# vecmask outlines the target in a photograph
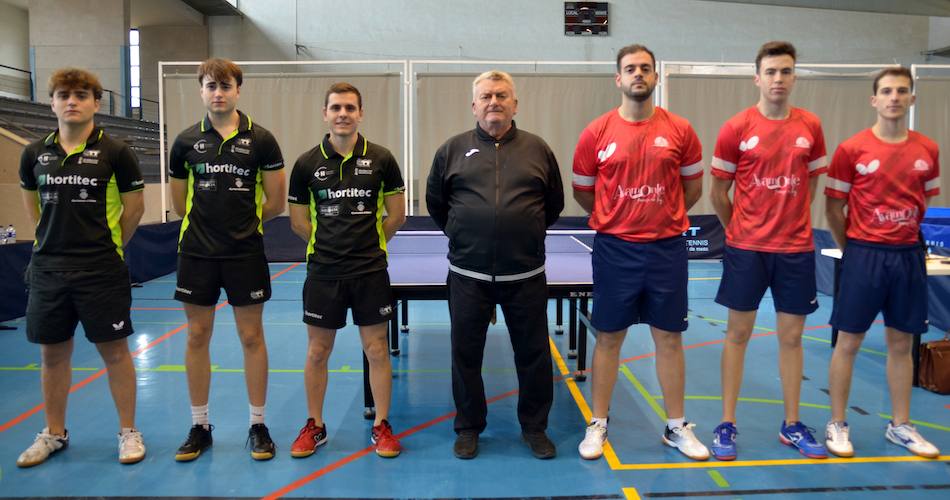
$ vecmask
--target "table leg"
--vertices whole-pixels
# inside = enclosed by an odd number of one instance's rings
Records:
[[[577,302],[575,298],[570,298],[568,302],[569,314],[569,340],[568,359],[574,359],[577,357],[576,344],[577,346]]]
[[[369,379],[370,371],[368,360],[364,352],[362,355],[363,369],[363,380],[364,402],[364,410],[363,415],[365,420],[374,420],[376,415],[374,400]]]
[[[555,335],[563,335],[563,299],[559,297],[556,300],[556,322]]]
[[[408,319],[409,310],[408,307],[408,300],[401,300],[402,318],[402,322],[401,331],[407,333],[409,332]]]
[[[580,299],[580,314],[582,318],[578,325],[577,356],[577,371],[574,377],[576,381],[582,381],[586,380],[586,354],[587,344],[586,340],[587,334],[588,306],[589,300],[586,296]]]
[[[397,327],[399,319],[399,310],[398,305],[394,308],[390,322],[390,354],[397,357],[400,353],[398,331]]]

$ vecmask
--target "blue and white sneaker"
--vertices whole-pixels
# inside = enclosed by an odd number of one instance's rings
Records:
[[[712,455],[717,459],[723,461],[731,461],[736,459],[737,453],[737,449],[735,439],[738,433],[735,425],[731,422],[723,422],[714,429],[714,438],[711,448]]]
[[[827,452],[825,447],[816,441],[813,435],[814,429],[809,428],[801,422],[796,422],[790,425],[783,421],[779,436],[779,440],[784,444],[796,448],[803,455],[809,458],[816,459],[823,459],[827,458]]]
[[[907,449],[914,454],[926,458],[937,458],[940,452],[936,446],[929,442],[921,436],[913,425],[906,423],[896,426],[894,426],[892,421],[889,421],[887,427],[885,435],[886,439],[894,443]]]

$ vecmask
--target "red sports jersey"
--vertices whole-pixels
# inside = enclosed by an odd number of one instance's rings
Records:
[[[593,210],[589,223],[593,229],[632,242],[649,242],[682,234],[689,226],[684,203],[682,180],[700,178],[703,173],[701,162],[702,150],[698,137],[688,121],[661,108],[656,108],[652,118],[638,122],[629,122],[620,117],[618,109],[611,110],[593,121],[583,130],[576,147],[573,163],[573,189],[580,191],[593,191],[595,195]]]
[[[847,200],[846,234],[848,238],[895,245],[912,244],[918,242],[918,230],[926,208],[925,198],[938,195],[940,186],[938,148],[936,143],[920,133],[909,131],[907,139],[900,143],[885,143],[875,136],[871,129],[866,129],[843,142],[836,151],[830,168],[828,185],[825,189],[825,196]]]
[[[722,126],[718,137],[712,162],[712,174],[718,177],[735,181],[732,218],[726,230],[727,244],[740,249],[779,253],[805,252],[814,249],[810,212],[809,179],[827,170],[826,148],[819,118],[805,109],[791,108],[789,117],[783,120],[769,120],[753,106],[735,115]]]

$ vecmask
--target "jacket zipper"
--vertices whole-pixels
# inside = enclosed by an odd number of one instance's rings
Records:
[[[500,170],[499,157],[500,143],[495,141],[495,199],[493,227],[493,232],[494,232],[492,240],[493,251],[492,266],[492,282],[496,281],[497,266],[498,226],[498,220],[499,216],[498,212],[500,203]]]

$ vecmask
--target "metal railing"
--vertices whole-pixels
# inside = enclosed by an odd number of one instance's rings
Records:
[[[30,100],[35,102],[34,84],[33,79],[33,74],[31,71],[6,65],[0,64],[0,68],[2,68],[18,72],[24,73],[28,75],[29,82],[29,86]]]

